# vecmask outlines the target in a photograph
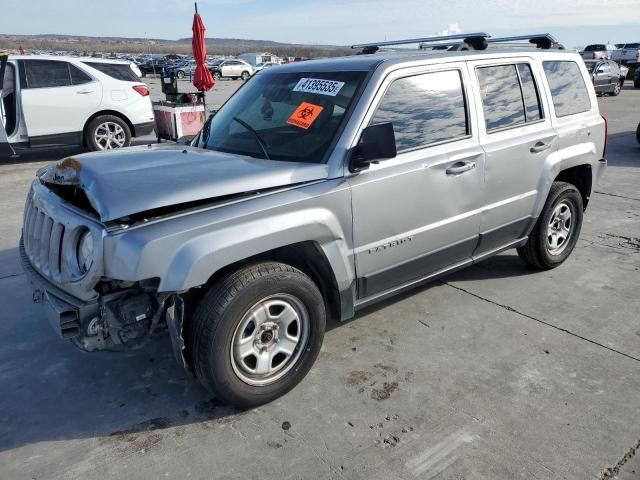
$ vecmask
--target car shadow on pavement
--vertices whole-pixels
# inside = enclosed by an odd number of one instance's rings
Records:
[[[633,130],[608,135],[608,147],[606,156],[609,167],[640,167],[640,145],[636,138],[635,125]],[[637,120],[640,122],[640,115]]]
[[[192,425],[196,428],[210,429],[217,423],[230,423],[249,412],[219,403],[193,377],[182,370],[175,361],[168,335],[161,335],[139,350],[115,353],[107,352],[85,353],[76,349],[70,342],[60,339],[46,321],[43,307],[33,303],[31,289],[25,276],[20,274],[0,279],[0,300],[6,305],[4,319],[0,324],[0,381],[4,387],[0,399],[0,451],[6,451],[41,442],[64,440],[96,438],[99,444],[117,445],[135,441],[136,436],[162,435],[163,430]],[[505,255],[445,278],[440,281],[527,275],[531,273],[514,255]],[[410,291],[359,312],[356,318],[386,307],[434,286],[437,282]],[[0,259],[18,254],[17,249],[0,252]],[[333,321],[328,323],[328,331],[346,324]]]
[[[26,276],[21,272],[0,276],[0,300],[3,305],[3,315],[0,324],[0,383],[2,387],[0,398],[0,452],[43,442],[95,438],[101,444],[124,445],[142,432],[156,432],[159,436],[166,429],[194,424],[199,428],[210,429],[215,423],[232,421],[245,412],[217,401],[188,373],[182,370],[174,359],[169,336],[161,333],[138,351],[84,353],[67,341],[58,337],[47,321],[43,306],[33,303],[32,290]],[[0,251],[0,259],[10,259],[18,255],[18,248]]]
[[[330,331],[350,322],[379,310],[393,305],[442,284],[453,281],[458,282],[507,278],[535,275],[538,271],[528,266],[515,254],[515,250],[514,249],[453,273],[448,274],[435,280],[408,290],[402,293],[359,310],[354,318],[344,322],[332,320],[327,323],[327,331]]]

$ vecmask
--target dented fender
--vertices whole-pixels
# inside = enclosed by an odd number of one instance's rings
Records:
[[[355,277],[351,242],[351,194],[348,185],[341,179],[334,179],[235,203],[159,220],[120,231],[105,238],[105,276],[124,280],[156,277],[161,279],[159,292],[180,292],[205,284],[212,275],[221,269],[238,261],[281,247],[307,241],[314,241],[324,254],[333,271],[338,287],[341,291],[349,289]]]

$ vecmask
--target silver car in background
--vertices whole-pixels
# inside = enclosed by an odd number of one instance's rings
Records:
[[[606,44],[591,44],[586,46],[583,50],[579,52],[581,56],[584,60],[610,59],[615,48],[614,46]]]

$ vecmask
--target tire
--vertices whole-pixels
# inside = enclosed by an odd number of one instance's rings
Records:
[[[527,244],[517,249],[520,258],[534,268],[545,270],[553,269],[563,263],[569,256],[573,250],[579,237],[583,218],[583,203],[581,194],[573,185],[563,182],[554,182],[551,188],[544,207],[538,220],[528,238]],[[555,237],[549,233],[561,228],[563,224],[568,232],[557,230]],[[566,218],[567,210],[570,215],[569,220],[570,224],[567,229]],[[556,244],[557,248],[552,247],[551,240]],[[560,241],[564,234],[564,240]]]
[[[112,149],[128,147],[131,142],[131,130],[125,121],[119,117],[112,115],[100,115],[89,122],[85,129],[84,137],[87,147],[92,151],[108,150]]]
[[[232,80],[236,81],[240,78],[236,76],[235,76],[231,78],[233,79]]]
[[[219,81],[221,79],[221,75],[220,72],[216,72],[218,71],[214,72],[213,73],[213,77],[215,81]]]
[[[639,144],[640,144],[640,125],[639,123],[636,131],[636,139]]]
[[[622,87],[622,83],[620,82],[619,82],[615,84],[614,89],[610,94],[612,96],[618,96],[621,92]]]
[[[634,81],[634,88],[636,89],[640,89],[640,81]]]
[[[286,264],[266,262],[240,268],[209,288],[196,308],[187,337],[194,371],[201,384],[222,401],[244,408],[250,408],[267,403],[283,395],[299,383],[309,371],[318,356],[322,344],[326,323],[326,316],[323,298],[317,286],[306,274]],[[291,319],[286,327],[281,319],[286,311]],[[276,352],[284,348],[289,354]],[[260,368],[267,372],[259,374]]]
[[[248,71],[243,71],[240,78],[241,78],[242,81],[245,81],[249,79],[251,75],[250,74]]]
[[[183,79],[185,77],[185,73],[183,71],[179,70],[176,74],[176,77],[179,79]]]

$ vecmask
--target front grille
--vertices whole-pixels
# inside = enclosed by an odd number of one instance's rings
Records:
[[[36,206],[33,200],[33,196],[29,195],[25,208],[23,228],[23,243],[26,254],[34,268],[44,276],[50,279],[59,281],[61,272],[62,249],[65,233],[65,228],[63,224],[57,222]]]

